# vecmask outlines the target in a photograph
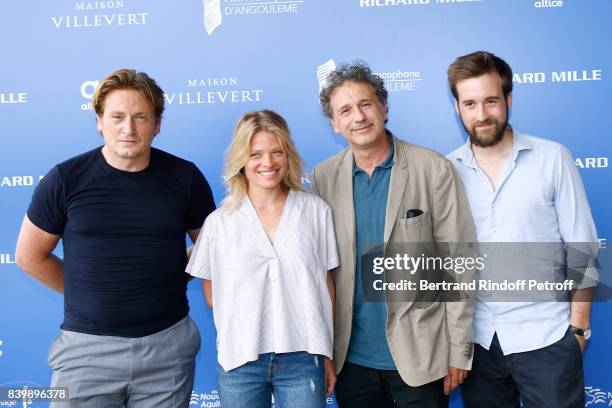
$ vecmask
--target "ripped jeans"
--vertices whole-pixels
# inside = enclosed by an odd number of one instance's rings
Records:
[[[217,371],[218,389],[221,405],[225,408],[270,408],[273,395],[276,408],[324,408],[326,404],[325,396],[324,357],[319,355],[313,355],[306,352],[294,352],[290,353],[270,353],[260,354],[258,359],[227,372],[217,363]]]

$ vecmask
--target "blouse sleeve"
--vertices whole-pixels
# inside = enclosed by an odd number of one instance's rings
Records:
[[[332,211],[326,204],[320,218],[321,226],[319,230],[322,235],[319,240],[319,254],[322,256],[321,263],[326,266],[327,270],[331,270],[339,266],[339,260],[332,216]]]
[[[211,221],[211,217],[207,217],[205,222],[193,248],[192,253],[186,268],[186,272],[190,275],[204,279],[211,280],[212,278],[211,274],[212,268],[211,264],[212,258],[211,236],[214,236],[214,227]]]

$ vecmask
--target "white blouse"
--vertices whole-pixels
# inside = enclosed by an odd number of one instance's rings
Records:
[[[237,210],[229,213],[221,207],[207,217],[186,269],[189,274],[212,281],[214,322],[217,330],[218,362],[227,371],[258,359],[259,354],[272,352],[281,353],[301,351],[331,357],[333,336],[332,307],[327,284],[327,271],[339,266],[331,210],[325,202],[313,194],[290,190],[277,228],[274,243],[269,240],[248,196]]]

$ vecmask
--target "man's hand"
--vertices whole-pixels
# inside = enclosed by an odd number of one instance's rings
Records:
[[[574,333],[574,335],[576,338],[578,342],[580,347],[581,352],[583,354],[587,344],[587,340],[584,337]]]
[[[334,389],[336,382],[337,378],[335,370],[335,365],[333,361],[325,356],[324,361],[324,368],[325,374],[324,372],[326,387],[326,396],[330,396]]]
[[[592,288],[585,288],[574,291],[571,300],[571,307],[570,324],[575,327],[582,328],[589,328],[590,326],[591,303],[594,289]],[[583,353],[587,345],[587,341],[585,338],[574,333],[579,344],[581,352]]]
[[[449,366],[448,371],[448,375],[444,379],[444,394],[448,395],[463,382],[468,375],[469,371]]]

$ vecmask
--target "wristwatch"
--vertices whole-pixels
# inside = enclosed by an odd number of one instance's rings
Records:
[[[584,337],[585,340],[589,340],[592,334],[591,329],[584,329],[576,327],[572,325],[570,325],[570,327],[574,334]]]

